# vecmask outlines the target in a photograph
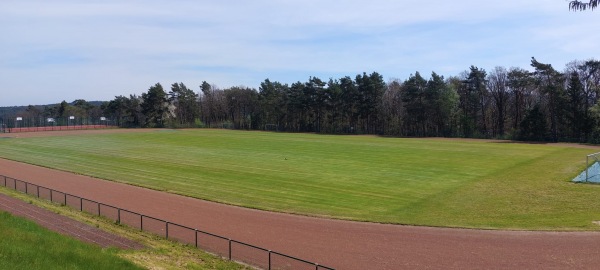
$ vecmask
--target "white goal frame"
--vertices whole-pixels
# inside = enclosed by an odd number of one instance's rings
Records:
[[[586,156],[586,175],[585,182],[588,182],[589,178],[590,180],[589,174],[589,170],[592,165],[597,162],[600,164],[600,152],[595,153],[591,154],[590,154]],[[590,161],[592,161],[591,165],[590,162]]]

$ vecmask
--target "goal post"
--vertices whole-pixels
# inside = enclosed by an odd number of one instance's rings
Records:
[[[600,152],[590,154],[586,156],[586,160],[585,181],[583,182],[591,182],[600,183]]]

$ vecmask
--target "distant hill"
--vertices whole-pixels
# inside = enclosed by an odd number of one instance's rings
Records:
[[[42,105],[37,105],[15,106],[10,106],[0,107],[0,117],[5,116],[7,117],[23,113],[26,111],[29,106],[33,106],[34,107],[40,111],[44,111],[45,106],[46,107],[50,108],[51,107],[55,107],[60,105],[60,101],[59,103]],[[97,107],[101,106],[105,101],[86,101],[90,104]],[[69,103],[69,105],[74,105],[74,101]]]
[[[0,107],[0,116],[10,116],[18,114],[26,111],[26,109],[30,106],[11,106],[7,107]],[[53,104],[51,105],[34,105],[34,107],[39,108],[37,109],[43,110],[45,106],[55,106],[59,104]]]

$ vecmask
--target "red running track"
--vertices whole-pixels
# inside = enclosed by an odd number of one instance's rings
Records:
[[[567,232],[496,231],[405,226],[365,223],[324,219],[261,211],[225,205],[117,183],[16,162],[0,159],[0,174],[134,211],[191,227],[221,235],[339,269],[556,269],[596,269],[600,267],[600,233],[590,232]]]

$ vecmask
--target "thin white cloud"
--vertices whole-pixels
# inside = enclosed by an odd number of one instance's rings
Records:
[[[435,71],[442,75],[456,75],[473,64],[488,69],[498,65],[528,67],[531,55],[559,67],[570,60],[592,58],[599,38],[584,27],[600,23],[598,12],[576,13],[568,11],[567,2],[535,0],[531,1],[387,1],[323,0],[183,1],[134,0],[130,1],[85,1],[65,0],[51,1],[0,1],[0,83],[4,90],[0,106],[48,103],[79,98],[108,100],[117,95],[139,94],[157,81],[167,85],[177,81],[194,88],[204,80],[225,87],[236,85],[255,87],[267,77],[287,83],[306,79],[310,76],[331,77],[376,71],[388,78],[403,78],[416,71],[426,74]]]

